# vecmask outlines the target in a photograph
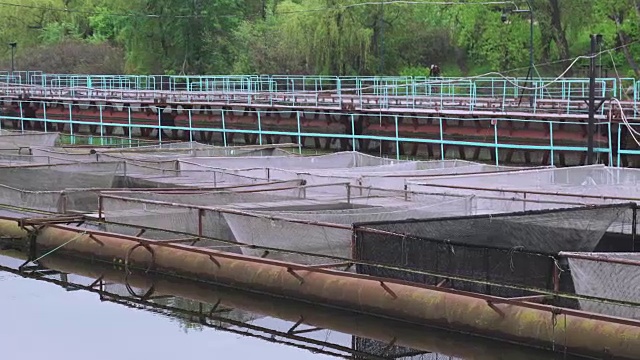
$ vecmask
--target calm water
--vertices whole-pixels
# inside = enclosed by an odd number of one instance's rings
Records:
[[[227,330],[211,328],[184,319],[184,315],[176,311],[153,312],[162,310],[150,308],[143,310],[107,301],[100,301],[100,295],[82,290],[70,291],[59,285],[24,277],[8,272],[8,268],[15,269],[24,261],[0,255],[0,265],[6,268],[0,272],[0,351],[4,359],[28,358],[113,360],[115,356],[126,359],[193,359],[197,358],[232,359],[332,359],[349,356],[348,350],[359,344],[358,349],[370,355],[361,358],[400,358],[411,353],[416,354],[410,359],[459,359],[451,355],[467,354],[464,360],[479,359],[493,360],[502,359],[554,359],[553,355],[536,353],[525,349],[484,344],[473,338],[444,337],[429,330],[402,334],[436,347],[438,351],[447,350],[449,354],[431,354],[411,349],[392,347],[385,349],[385,343],[354,337],[349,334],[328,330],[313,331],[298,334],[312,340],[302,341],[286,339],[282,336],[296,321],[288,321],[243,310],[225,310],[219,314],[235,323],[208,322]],[[160,306],[168,306],[194,313],[208,313],[215,305],[179,298],[164,296],[152,301]],[[95,278],[73,274],[62,275],[58,273],[46,276],[51,279],[86,285],[91,284]],[[329,352],[334,355],[317,353],[289,345],[270,342],[266,339],[284,341]],[[122,284],[115,284],[104,287],[108,292],[132,297]],[[231,294],[224,298],[250,307],[251,300]],[[243,332],[267,338],[261,339],[232,332]],[[322,309],[310,316],[323,316]],[[268,331],[280,331],[280,335],[270,335]],[[133,289],[136,293],[143,294],[145,290]],[[340,323],[333,312],[331,317]],[[303,324],[299,329],[310,329]]]

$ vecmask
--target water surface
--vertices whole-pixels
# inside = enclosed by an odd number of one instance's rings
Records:
[[[124,284],[106,281],[103,295],[82,290],[70,290],[69,284],[90,285],[101,274],[108,274],[113,279],[122,274],[119,270],[99,264],[79,266],[75,261],[56,259],[52,256],[42,261],[51,269],[75,268],[85,276],[68,272],[48,274],[44,279],[56,280],[58,284],[23,277],[13,273],[25,260],[0,255],[0,264],[6,271],[0,271],[0,349],[4,359],[28,358],[112,360],[116,357],[126,359],[199,359],[203,358],[228,359],[320,359],[353,358],[354,348],[361,359],[400,358],[404,359],[525,360],[542,360],[560,358],[551,354],[468,337],[405,325],[343,313],[306,304],[298,305],[288,300],[262,300],[235,290],[218,290],[213,286],[200,287],[173,280],[150,282],[165,290],[173,289],[203,297],[208,296],[245,307],[233,309],[180,297],[164,296],[144,301],[132,296]],[[327,319],[339,329],[348,328],[350,321],[362,325],[353,329],[391,338],[398,336],[398,343],[420,344],[421,351],[333,330],[320,329],[296,334],[292,340],[286,334],[296,323],[297,310],[306,318]],[[223,320],[199,320],[204,313]],[[138,275],[131,283],[141,284],[146,278]],[[142,287],[129,289],[138,294],[144,294],[146,290]],[[294,330],[314,329],[305,324]],[[105,297],[107,293],[117,297]],[[282,318],[271,316],[280,314]]]

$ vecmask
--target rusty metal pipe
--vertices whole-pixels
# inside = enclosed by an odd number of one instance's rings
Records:
[[[591,253],[582,254],[569,252],[560,252],[558,257],[570,258],[582,260],[586,260],[607,263],[617,264],[624,265],[635,266],[639,267],[638,270],[640,270],[640,261],[620,258],[601,256]]]
[[[83,233],[86,229],[53,225],[43,227],[37,238],[37,245],[43,250],[56,248],[67,243],[60,251],[110,262],[123,261],[130,266],[143,269],[154,269],[162,272],[214,282],[261,293],[318,303],[398,320],[476,334],[546,348],[565,347],[567,353],[586,356],[600,356],[606,352],[610,356],[626,359],[635,359],[640,352],[640,328],[637,321],[621,319],[532,303],[457,291],[414,286],[389,279],[382,280],[372,277],[326,269],[308,269],[301,265],[195,248],[177,244],[154,244],[149,240],[119,237],[115,234]]]
[[[153,296],[162,296],[169,295],[209,304],[219,304],[220,307],[237,309],[294,322],[303,319],[304,324],[323,329],[327,329],[370,339],[423,351],[434,352],[471,360],[491,360],[499,358],[509,358],[523,360],[545,360],[549,358],[549,353],[545,351],[531,350],[524,351],[521,347],[494,341],[453,333],[444,332],[420,326],[413,326],[405,323],[386,320],[375,317],[321,307],[302,302],[253,294],[224,287],[203,286],[196,281],[177,280],[154,276],[145,276],[137,272],[127,275],[109,266],[94,263],[90,265],[73,259],[53,255],[45,258],[41,262],[45,267],[62,272],[75,274],[94,279],[102,278],[106,282],[124,284],[143,290],[148,289],[152,286],[155,290]],[[21,253],[10,253],[11,257],[19,257]]]

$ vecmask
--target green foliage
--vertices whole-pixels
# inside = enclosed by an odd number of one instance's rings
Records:
[[[358,5],[360,0],[16,0],[17,6],[0,5],[0,43],[18,42],[18,52],[27,59],[30,50],[42,44],[51,46],[71,42],[113,46],[122,50],[124,72],[147,74],[222,74],[226,73],[366,75],[379,74],[427,75],[429,64],[438,63],[447,77],[524,68],[520,73],[525,73],[529,61],[530,15],[526,1],[488,5],[483,0],[467,0],[451,5],[395,3]],[[589,46],[589,34],[596,32],[604,35],[603,48],[618,47],[616,51],[604,54],[601,61],[605,66],[618,68],[621,75],[640,75],[635,59],[640,58],[640,0],[531,0],[534,18],[534,56],[538,71],[556,75],[568,62],[558,61],[587,53]],[[10,56],[9,47],[0,50],[0,58]]]

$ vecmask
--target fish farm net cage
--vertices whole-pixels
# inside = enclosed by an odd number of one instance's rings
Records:
[[[640,199],[640,169],[606,167],[602,164],[576,167],[536,169],[497,173],[473,174],[464,174],[457,176],[448,176],[436,177],[414,180],[410,178],[407,182],[408,189],[416,191],[439,191],[447,193],[484,195],[491,196],[501,196],[509,198],[550,199],[569,201],[580,201],[601,204],[614,201],[620,202],[620,199]]]
[[[637,302],[640,297],[640,254],[636,253],[599,252],[587,253],[566,252],[560,254],[568,263],[575,288],[575,293],[583,296],[610,299],[620,302],[631,303]],[[640,319],[640,307],[617,303],[605,303],[584,298],[579,300],[580,309],[595,313],[600,313],[623,318]]]
[[[356,266],[357,272],[375,276],[394,278],[417,283],[506,297],[518,297],[535,295],[535,289],[557,290],[568,293],[576,293],[575,278],[566,274],[573,274],[573,269],[560,254],[564,251],[579,252],[610,251],[633,251],[637,245],[634,233],[622,237],[618,234],[607,232],[614,222],[637,222],[628,216],[635,213],[635,204],[620,204],[581,208],[437,219],[414,219],[398,221],[364,223],[354,224],[354,236],[353,259],[367,263],[388,265],[408,270],[401,270],[360,264]],[[576,301],[563,301],[559,305],[577,307]]]
[[[20,154],[26,152],[28,155],[28,149],[33,146],[54,147],[58,141],[60,136],[58,133],[48,133],[25,131],[27,132],[19,131],[9,131],[0,129],[0,154]]]

